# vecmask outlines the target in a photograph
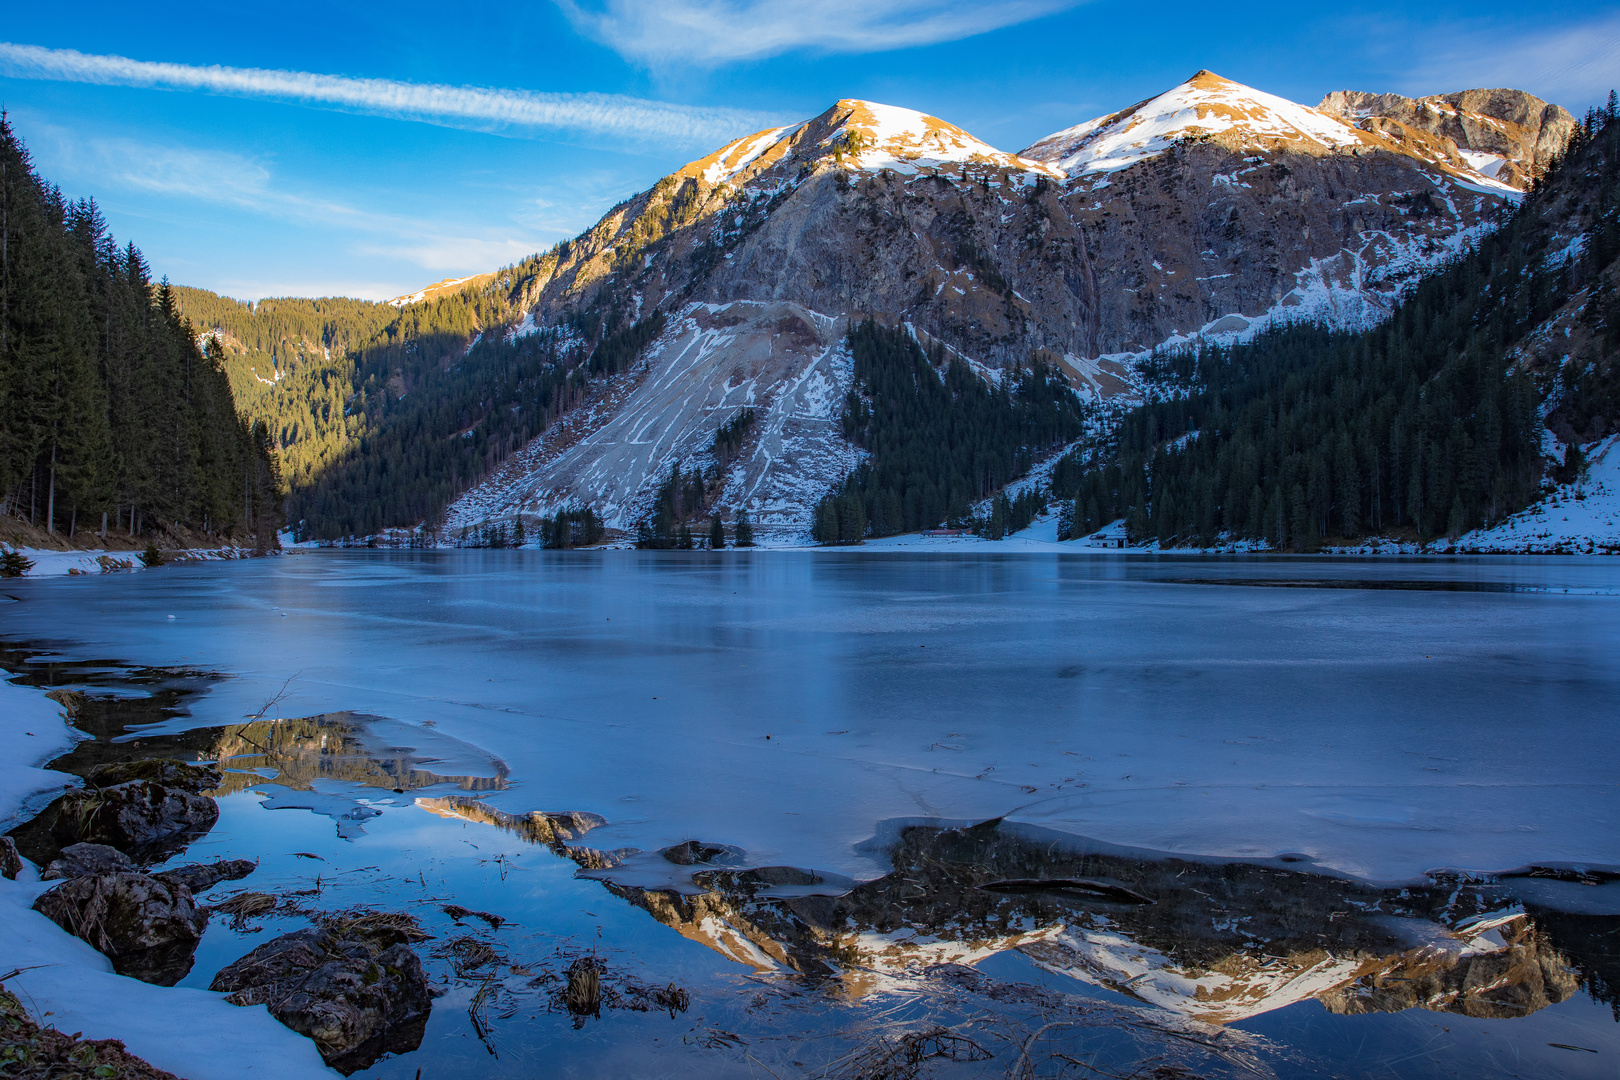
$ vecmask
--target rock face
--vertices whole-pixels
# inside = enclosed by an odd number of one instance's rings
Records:
[[[637,849],[619,849],[604,851],[566,842],[606,824],[606,820],[598,814],[576,811],[551,812],[535,811],[520,815],[509,814],[474,798],[463,796],[417,798],[415,805],[439,816],[486,823],[515,833],[532,843],[543,844],[559,855],[570,859],[586,869],[602,869],[619,864],[628,854],[635,854]]]
[[[1578,122],[1564,109],[1521,91],[1506,89],[1475,89],[1415,99],[1393,94],[1379,94],[1356,91],[1338,91],[1328,94],[1317,107],[1320,112],[1345,118],[1367,129],[1394,134],[1402,128],[1426,132],[1472,155],[1471,164],[1487,175],[1521,189],[1563,151]]]
[[[418,1047],[431,1006],[430,988],[416,953],[400,941],[384,945],[375,937],[345,939],[327,930],[305,930],[275,938],[219,972],[209,988],[230,994],[227,1000],[239,1005],[265,1004],[280,1022],[314,1040],[327,1063],[346,1074],[366,1066],[383,1054],[405,1052]]]
[[[212,798],[150,780],[134,780],[105,787],[69,790],[58,802],[51,834],[63,845],[87,842],[111,846],[129,854],[146,853],[181,846],[211,829],[218,817],[218,807]]]
[[[815,500],[859,463],[838,422],[852,373],[840,340],[851,316],[908,324],[921,339],[940,343],[989,376],[1039,355],[1092,399],[1132,401],[1146,390],[1131,361],[1164,343],[1253,333],[1276,322],[1310,318],[1348,329],[1385,318],[1401,288],[1486,229],[1568,131],[1562,111],[1515,92],[1467,92],[1421,108],[1339,94],[1318,111],[1202,72],[1160,96],[1048,136],[1016,155],[1000,151],[933,116],[847,99],[808,121],[738,139],[614,209],[589,231],[539,260],[535,276],[520,286],[527,317],[513,333],[549,332],[566,352],[577,324],[611,312],[662,313],[664,329],[631,371],[594,385],[588,400],[449,509],[449,530],[520,511],[539,515],[581,501],[622,529],[642,519],[673,462],[708,467],[714,431],[747,407],[759,416],[748,447],[727,465],[721,512],[745,510],[771,533],[806,527]]]
[[[207,923],[207,913],[196,908],[191,891],[185,885],[137,873],[111,873],[73,878],[40,896],[32,906],[69,932],[81,938],[110,958],[118,972],[158,985],[174,986],[191,968],[193,953]]]

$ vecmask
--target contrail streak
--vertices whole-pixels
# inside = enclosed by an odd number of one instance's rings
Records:
[[[684,143],[716,143],[769,126],[776,119],[736,109],[693,107],[600,93],[541,93],[518,90],[426,84],[291,71],[141,61],[113,55],[86,54],[73,50],[0,43],[0,73],[19,78],[176,90],[190,90],[294,102],[384,116],[487,129],[509,127],[568,130],[620,137]]]

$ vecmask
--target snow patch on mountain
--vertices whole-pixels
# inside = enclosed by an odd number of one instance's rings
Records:
[[[850,156],[855,167],[870,172],[888,169],[906,175],[950,165],[980,164],[1057,176],[1047,164],[1001,151],[947,122],[913,110],[866,101],[840,101],[840,108],[848,108],[848,116],[826,143],[830,148],[849,141],[851,133],[860,135],[862,148]]]
[[[1495,526],[1471,531],[1455,541],[1455,548],[1462,551],[1533,553],[1620,553],[1620,436],[1612,436],[1586,448],[1587,468],[1585,477],[1555,487],[1536,503]]]

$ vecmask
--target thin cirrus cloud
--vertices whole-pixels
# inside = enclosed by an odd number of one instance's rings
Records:
[[[1599,103],[1620,81],[1620,14],[1610,14],[1586,22],[1509,35],[1496,30],[1449,34],[1446,48],[1420,58],[1406,80],[1413,93],[1431,93],[1477,86],[1512,87],[1529,91],[1580,114],[1587,106]]]
[[[665,0],[651,4],[638,0],[553,0],[577,30],[631,59],[654,64],[681,62],[711,66],[763,58],[799,50],[839,53],[870,53],[937,44],[972,37],[1078,6],[1084,0],[1006,0],[995,5],[961,0]]]
[[[411,265],[423,268],[422,277],[480,270],[508,263],[541,248],[546,233],[520,223],[515,233],[510,224],[482,228],[461,223],[379,213],[314,195],[285,189],[263,163],[238,153],[180,145],[151,145],[128,139],[82,139],[55,125],[36,124],[31,127],[37,147],[55,168],[71,176],[94,177],[99,186],[181,200],[187,204],[206,203],[300,226],[306,235],[320,235],[322,245],[338,245],[351,255],[396,266]],[[380,300],[400,293],[405,283],[343,282],[299,285],[235,278],[210,283],[245,296],[340,294]]]
[[[0,73],[10,77],[170,90],[187,90],[274,100],[479,130],[547,129],[684,144],[712,144],[768,126],[775,118],[744,110],[680,105],[602,93],[543,93],[520,90],[427,84],[292,71],[159,62],[0,42]]]

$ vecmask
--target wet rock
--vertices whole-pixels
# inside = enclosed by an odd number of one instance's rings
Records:
[[[89,843],[79,843],[63,848],[60,855],[48,865],[40,876],[42,880],[70,879],[85,876],[115,873],[135,873],[139,870],[130,858],[115,848],[103,844]]]
[[[251,860],[238,859],[216,861],[212,863],[190,864],[157,873],[152,876],[174,885],[182,885],[195,895],[203,892],[224,881],[240,880],[253,872],[258,864]]]
[[[330,930],[314,929],[290,933],[266,943],[218,973],[209,988],[227,993],[231,1002],[244,1007],[263,1003],[282,1024],[311,1038],[328,1064],[346,1074],[365,1067],[384,1054],[409,1052],[419,1046],[431,1006],[431,991],[417,954],[402,942],[379,947],[381,939],[368,935],[341,935]]]
[[[10,836],[0,836],[0,876],[14,881],[22,871],[23,863],[14,841]]]
[[[151,758],[132,761],[103,764],[91,769],[84,777],[88,786],[103,788],[111,787],[134,781],[147,781],[199,795],[218,788],[222,781],[220,770],[212,763],[191,764],[169,759]]]
[[[119,973],[159,985],[173,986],[190,971],[194,950],[206,926],[207,914],[195,906],[191,892],[184,886],[139,873],[111,873],[72,878],[37,898],[33,907],[67,931],[89,943],[109,958]]]
[[[677,865],[689,865],[710,864],[723,861],[733,861],[741,859],[746,854],[737,848],[726,845],[704,843],[696,840],[689,841],[663,849],[661,853],[666,860]]]
[[[105,787],[79,789],[65,793],[57,803],[51,831],[57,842],[66,845],[87,842],[109,845],[128,854],[145,853],[181,846],[211,829],[218,817],[218,807],[213,799],[149,780],[136,780]]]

